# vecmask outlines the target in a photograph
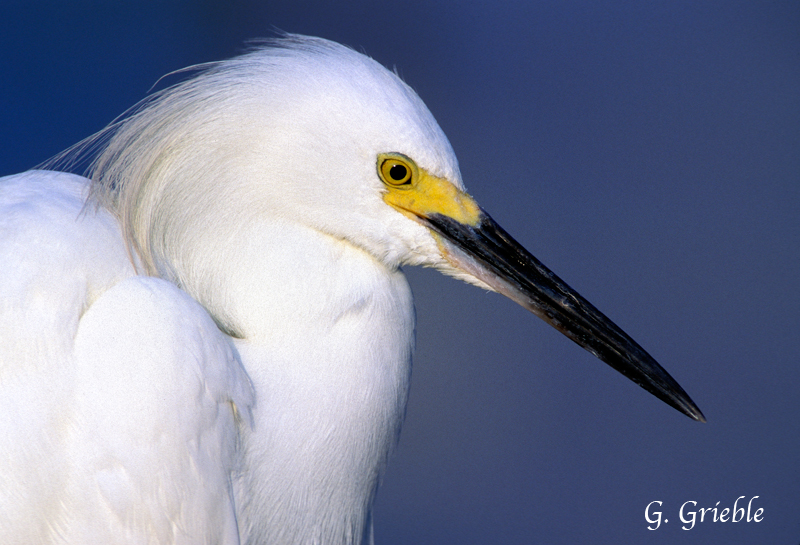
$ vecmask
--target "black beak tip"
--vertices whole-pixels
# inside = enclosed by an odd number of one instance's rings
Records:
[[[687,396],[685,398],[685,402],[680,405],[682,406],[676,406],[674,407],[694,420],[703,423],[707,422],[706,418],[702,412],[692,400]]]

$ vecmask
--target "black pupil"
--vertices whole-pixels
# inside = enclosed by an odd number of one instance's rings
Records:
[[[407,175],[407,168],[400,164],[393,164],[389,170],[389,174],[392,179],[396,181],[401,181],[405,179]]]

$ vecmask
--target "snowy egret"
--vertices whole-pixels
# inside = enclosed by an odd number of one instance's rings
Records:
[[[424,265],[511,298],[656,396],[697,421],[704,417],[682,388],[635,342],[511,238],[466,194],[451,145],[421,100],[397,76],[362,54],[322,39],[288,36],[243,56],[203,67],[196,75],[147,99],[120,121],[78,147],[77,153],[95,153],[89,177],[35,170],[0,180],[0,427],[0,543],[372,543],[371,505],[388,457],[397,440],[407,398],[414,323],[411,294],[399,266]]]

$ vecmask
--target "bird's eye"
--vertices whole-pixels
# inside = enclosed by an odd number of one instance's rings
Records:
[[[390,154],[392,155],[379,157],[378,168],[380,176],[385,183],[394,186],[411,186],[414,175],[414,170],[411,160],[397,154]]]

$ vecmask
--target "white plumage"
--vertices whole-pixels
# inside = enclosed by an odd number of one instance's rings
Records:
[[[663,399],[698,419],[703,415],[655,362],[644,361],[633,372],[601,348],[625,342],[607,332],[605,323],[587,326],[603,346],[586,341],[558,312],[600,320],[578,295],[552,296],[561,280],[532,278],[539,264],[504,234],[464,191],[453,150],[424,104],[399,78],[363,55],[325,40],[292,36],[244,56],[205,67],[197,76],[155,95],[110,128],[76,148],[78,153],[99,149],[88,179],[69,174],[37,170],[0,179],[0,514],[0,543],[371,543],[370,505],[400,428],[408,392],[414,323],[411,295],[400,265],[427,265],[516,299]],[[545,301],[533,299],[542,281]]]

